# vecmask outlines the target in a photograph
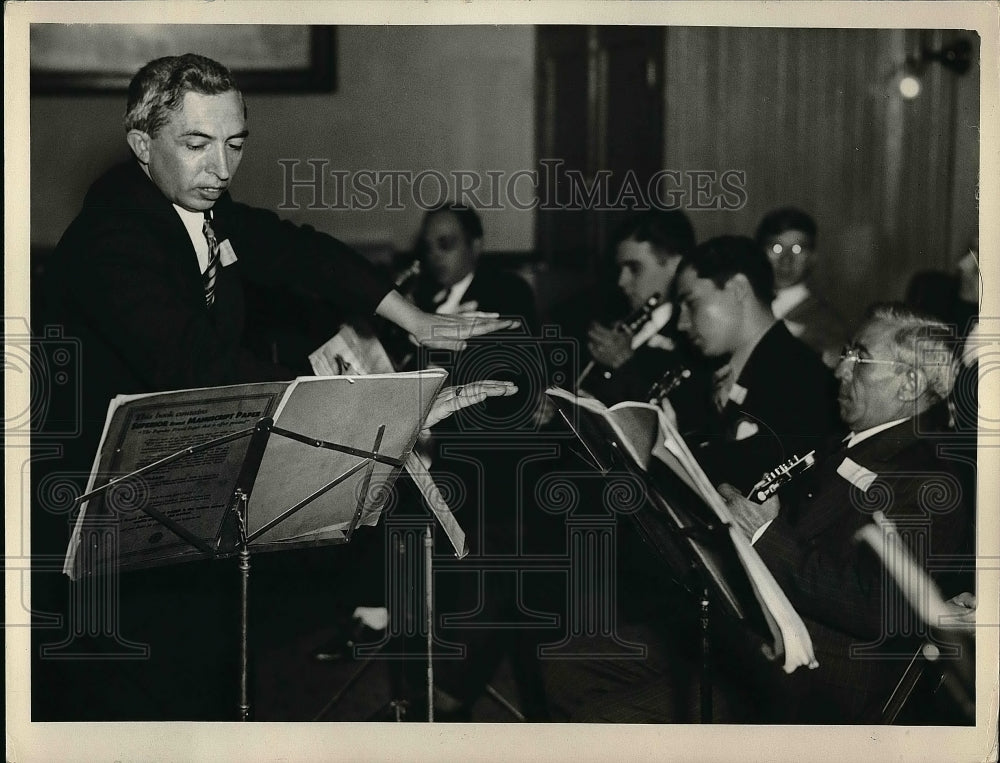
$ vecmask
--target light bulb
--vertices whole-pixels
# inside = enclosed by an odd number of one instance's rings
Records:
[[[915,98],[920,94],[921,88],[920,78],[913,74],[905,74],[899,81],[898,85],[900,93],[904,99],[911,100]]]

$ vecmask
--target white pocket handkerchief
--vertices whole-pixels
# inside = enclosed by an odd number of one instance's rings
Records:
[[[837,473],[853,485],[864,492],[870,487],[873,482],[877,479],[878,475],[857,463],[846,456],[837,469]]]
[[[728,394],[728,399],[732,401],[738,405],[742,405],[747,395],[748,391],[747,389],[739,384],[734,382],[731,387]]]
[[[757,434],[759,430],[759,426],[751,421],[743,420],[738,423],[735,433],[735,441],[741,441],[747,439]]]
[[[220,243],[219,248],[220,262],[222,267],[226,267],[236,262],[238,259],[232,246],[228,238]]]

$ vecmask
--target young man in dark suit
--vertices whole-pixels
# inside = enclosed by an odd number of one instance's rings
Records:
[[[677,268],[677,298],[680,311],[678,327],[705,356],[726,361],[714,375],[716,417],[713,429],[694,439],[692,451],[714,483],[729,482],[746,493],[765,473],[792,457],[815,449],[841,427],[836,417],[834,379],[819,357],[775,318],[771,308],[774,292],[774,272],[763,250],[751,238],[724,236],[700,244]]]
[[[629,311],[633,314],[657,296],[659,303],[645,314],[635,330],[593,322],[588,332],[587,347],[594,364],[579,386],[609,406],[627,400],[649,402],[650,393],[659,381],[674,387],[669,397],[680,419],[678,425],[683,432],[703,427],[711,399],[703,391],[712,369],[677,329],[678,312],[673,303],[675,273],[680,262],[695,246],[694,230],[687,216],[680,210],[649,210],[629,218],[616,231],[613,239],[619,290],[627,302]]]

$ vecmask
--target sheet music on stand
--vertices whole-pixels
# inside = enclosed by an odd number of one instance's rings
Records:
[[[364,324],[355,325],[344,324],[334,336],[309,355],[310,366],[317,375],[338,374],[361,376],[394,372],[393,364],[371,327]],[[449,539],[458,558],[464,558],[469,552],[466,536],[456,520],[419,453],[421,442],[407,457],[404,466],[428,507]]]
[[[111,403],[86,493],[145,467],[138,476],[123,480],[81,505],[64,564],[64,572],[72,578],[103,572],[112,566],[128,569],[231,553],[235,540],[232,509],[236,486],[247,478],[241,471],[254,441],[252,433],[262,420],[273,424],[252,483],[252,500],[245,530],[253,550],[275,550],[346,541],[356,526],[376,524],[401,466],[411,452],[420,429],[447,374],[440,370],[365,376],[302,377],[290,382],[261,383],[116,397]],[[114,534],[114,550],[94,548],[79,554],[83,529],[103,522]]]
[[[545,392],[577,435],[592,466],[603,474],[621,462],[645,476],[650,487],[651,508],[665,516],[667,526],[661,525],[663,541],[668,535],[684,537],[698,565],[706,572],[732,614],[753,624],[765,625],[771,639],[770,658],[783,658],[783,668],[788,674],[801,666],[818,667],[806,626],[746,537],[736,529],[730,512],[678,432],[660,408],[648,403],[628,401],[609,407],[592,397],[580,397],[555,386]],[[739,563],[727,563],[709,541],[713,534],[725,537]],[[646,526],[656,534],[655,520]]]

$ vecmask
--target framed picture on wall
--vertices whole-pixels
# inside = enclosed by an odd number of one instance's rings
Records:
[[[331,26],[227,24],[221,25],[139,24],[32,24],[30,28],[30,85],[33,94],[56,94],[124,91],[135,72],[149,61],[159,57],[194,52],[218,60],[234,72],[243,90],[254,92],[330,92],[336,88],[335,28]]]

